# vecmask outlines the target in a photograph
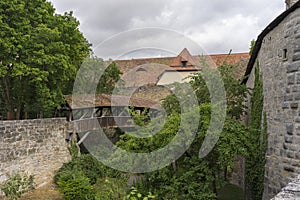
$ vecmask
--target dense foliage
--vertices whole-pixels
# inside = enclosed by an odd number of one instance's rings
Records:
[[[266,116],[263,112],[263,86],[262,81],[260,77],[259,70],[259,64],[255,68],[255,78],[254,87],[252,93],[251,105],[250,124],[250,133],[252,143],[249,150],[249,154],[246,161],[246,180],[249,185],[251,194],[254,200],[258,200],[262,199],[262,197],[264,186],[263,184],[264,180],[264,176],[265,156],[267,145],[267,129]]]
[[[71,93],[73,83],[76,73],[84,58],[89,55],[89,45],[87,41],[79,30],[79,22],[73,17],[72,12],[63,15],[55,14],[55,10],[51,4],[45,0],[2,0],[0,3],[0,27],[1,31],[0,44],[0,90],[1,94],[0,103],[5,106],[1,113],[7,113],[7,119],[34,118],[42,115],[45,117],[53,115],[55,108],[59,107],[63,101],[63,94],[67,94]]]
[[[66,171],[71,171],[69,172],[76,171],[81,171],[88,179],[89,177],[90,184],[95,184],[101,172],[100,169],[100,165],[98,161],[92,156],[88,154],[83,154],[82,156],[73,158],[71,162],[66,163],[59,169],[54,178],[57,183],[61,177]]]
[[[201,74],[197,74],[192,77],[192,85],[201,106],[189,105],[186,101],[180,106],[178,96],[172,95],[166,98],[163,104],[166,109],[168,117],[164,125],[159,133],[149,138],[137,138],[130,134],[125,134],[121,136],[121,140],[116,144],[121,148],[132,152],[150,152],[163,147],[169,143],[178,132],[180,123],[182,117],[194,118],[195,112],[190,112],[181,113],[182,109],[186,110],[190,107],[191,111],[196,109],[200,114],[199,128],[192,144],[188,150],[177,160],[170,165],[160,170],[145,174],[146,179],[135,186],[140,190],[143,195],[150,191],[157,196],[158,199],[215,199],[220,188],[226,184],[235,159],[237,155],[247,155],[250,143],[249,138],[249,133],[240,120],[240,117],[243,113],[245,107],[243,103],[247,90],[245,86],[240,84],[239,80],[235,80],[232,73],[233,67],[228,65],[222,65],[219,70],[222,76],[226,90],[227,104],[228,108],[227,115],[222,133],[217,143],[209,155],[202,159],[199,159],[199,149],[205,137],[208,127],[210,123],[211,111],[213,104],[211,104],[208,89]],[[138,131],[153,131],[158,123],[154,123],[152,126],[148,124],[145,128]],[[177,91],[185,87],[184,84],[175,84]],[[147,133],[140,132],[133,135],[143,135]],[[185,90],[181,90],[184,96]]]
[[[75,155],[70,162],[66,163],[57,171],[55,175],[54,180],[65,199],[70,200],[95,200],[102,199],[100,200],[119,199],[125,197],[126,193],[126,182],[127,176],[125,175],[121,176],[121,173],[115,170],[109,168],[103,165],[90,154],[82,154],[79,156]],[[111,191],[113,187],[114,191]]]
[[[95,198],[95,192],[93,188],[90,184],[90,179],[83,174],[83,172],[74,170],[76,171],[66,171],[62,174],[61,175],[57,182],[57,184],[59,188],[59,190],[66,200],[94,200]]]

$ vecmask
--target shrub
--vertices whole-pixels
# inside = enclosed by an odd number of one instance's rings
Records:
[[[95,198],[95,192],[90,184],[90,180],[84,175],[82,171],[65,171],[65,172],[61,174],[59,179],[57,183],[59,187],[59,190],[63,195],[66,200],[94,200]]]
[[[84,154],[79,157],[76,157],[72,159],[72,161],[63,164],[63,165],[58,171],[54,177],[55,182],[57,183],[62,175],[66,172],[73,171],[80,171],[90,180],[90,184],[92,184],[92,185],[96,183],[97,179],[100,175],[101,172],[99,163],[92,155],[88,154]]]
[[[89,154],[84,154],[79,157],[75,159],[75,167],[77,167],[83,172],[85,176],[89,178],[92,185],[96,183],[97,181],[97,179],[100,175],[101,171],[100,170],[100,166],[99,161]]]
[[[27,176],[28,175],[21,176],[20,174],[16,174],[8,179],[1,187],[1,189],[4,193],[6,197],[7,197],[11,200],[14,200],[20,198],[22,194],[23,194],[29,191],[30,190],[34,189],[34,185],[33,187],[34,181],[34,177],[33,175]]]

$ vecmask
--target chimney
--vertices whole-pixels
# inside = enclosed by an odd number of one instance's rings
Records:
[[[298,0],[288,0],[284,1],[286,2],[286,9],[288,9],[294,5]]]

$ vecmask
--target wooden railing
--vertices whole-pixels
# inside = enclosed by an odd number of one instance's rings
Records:
[[[112,128],[121,127],[119,128],[126,127],[134,127],[134,123],[132,122],[132,118],[129,116],[124,116],[114,117],[106,116],[108,117],[91,118],[76,120],[72,121],[73,124],[74,122],[74,128],[75,128],[77,132],[82,132],[89,131],[98,130],[101,128]]]

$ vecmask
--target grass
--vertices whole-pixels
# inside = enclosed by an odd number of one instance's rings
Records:
[[[218,200],[244,200],[244,194],[242,189],[237,186],[230,184],[228,184],[223,187],[223,188],[219,190],[218,195]]]

